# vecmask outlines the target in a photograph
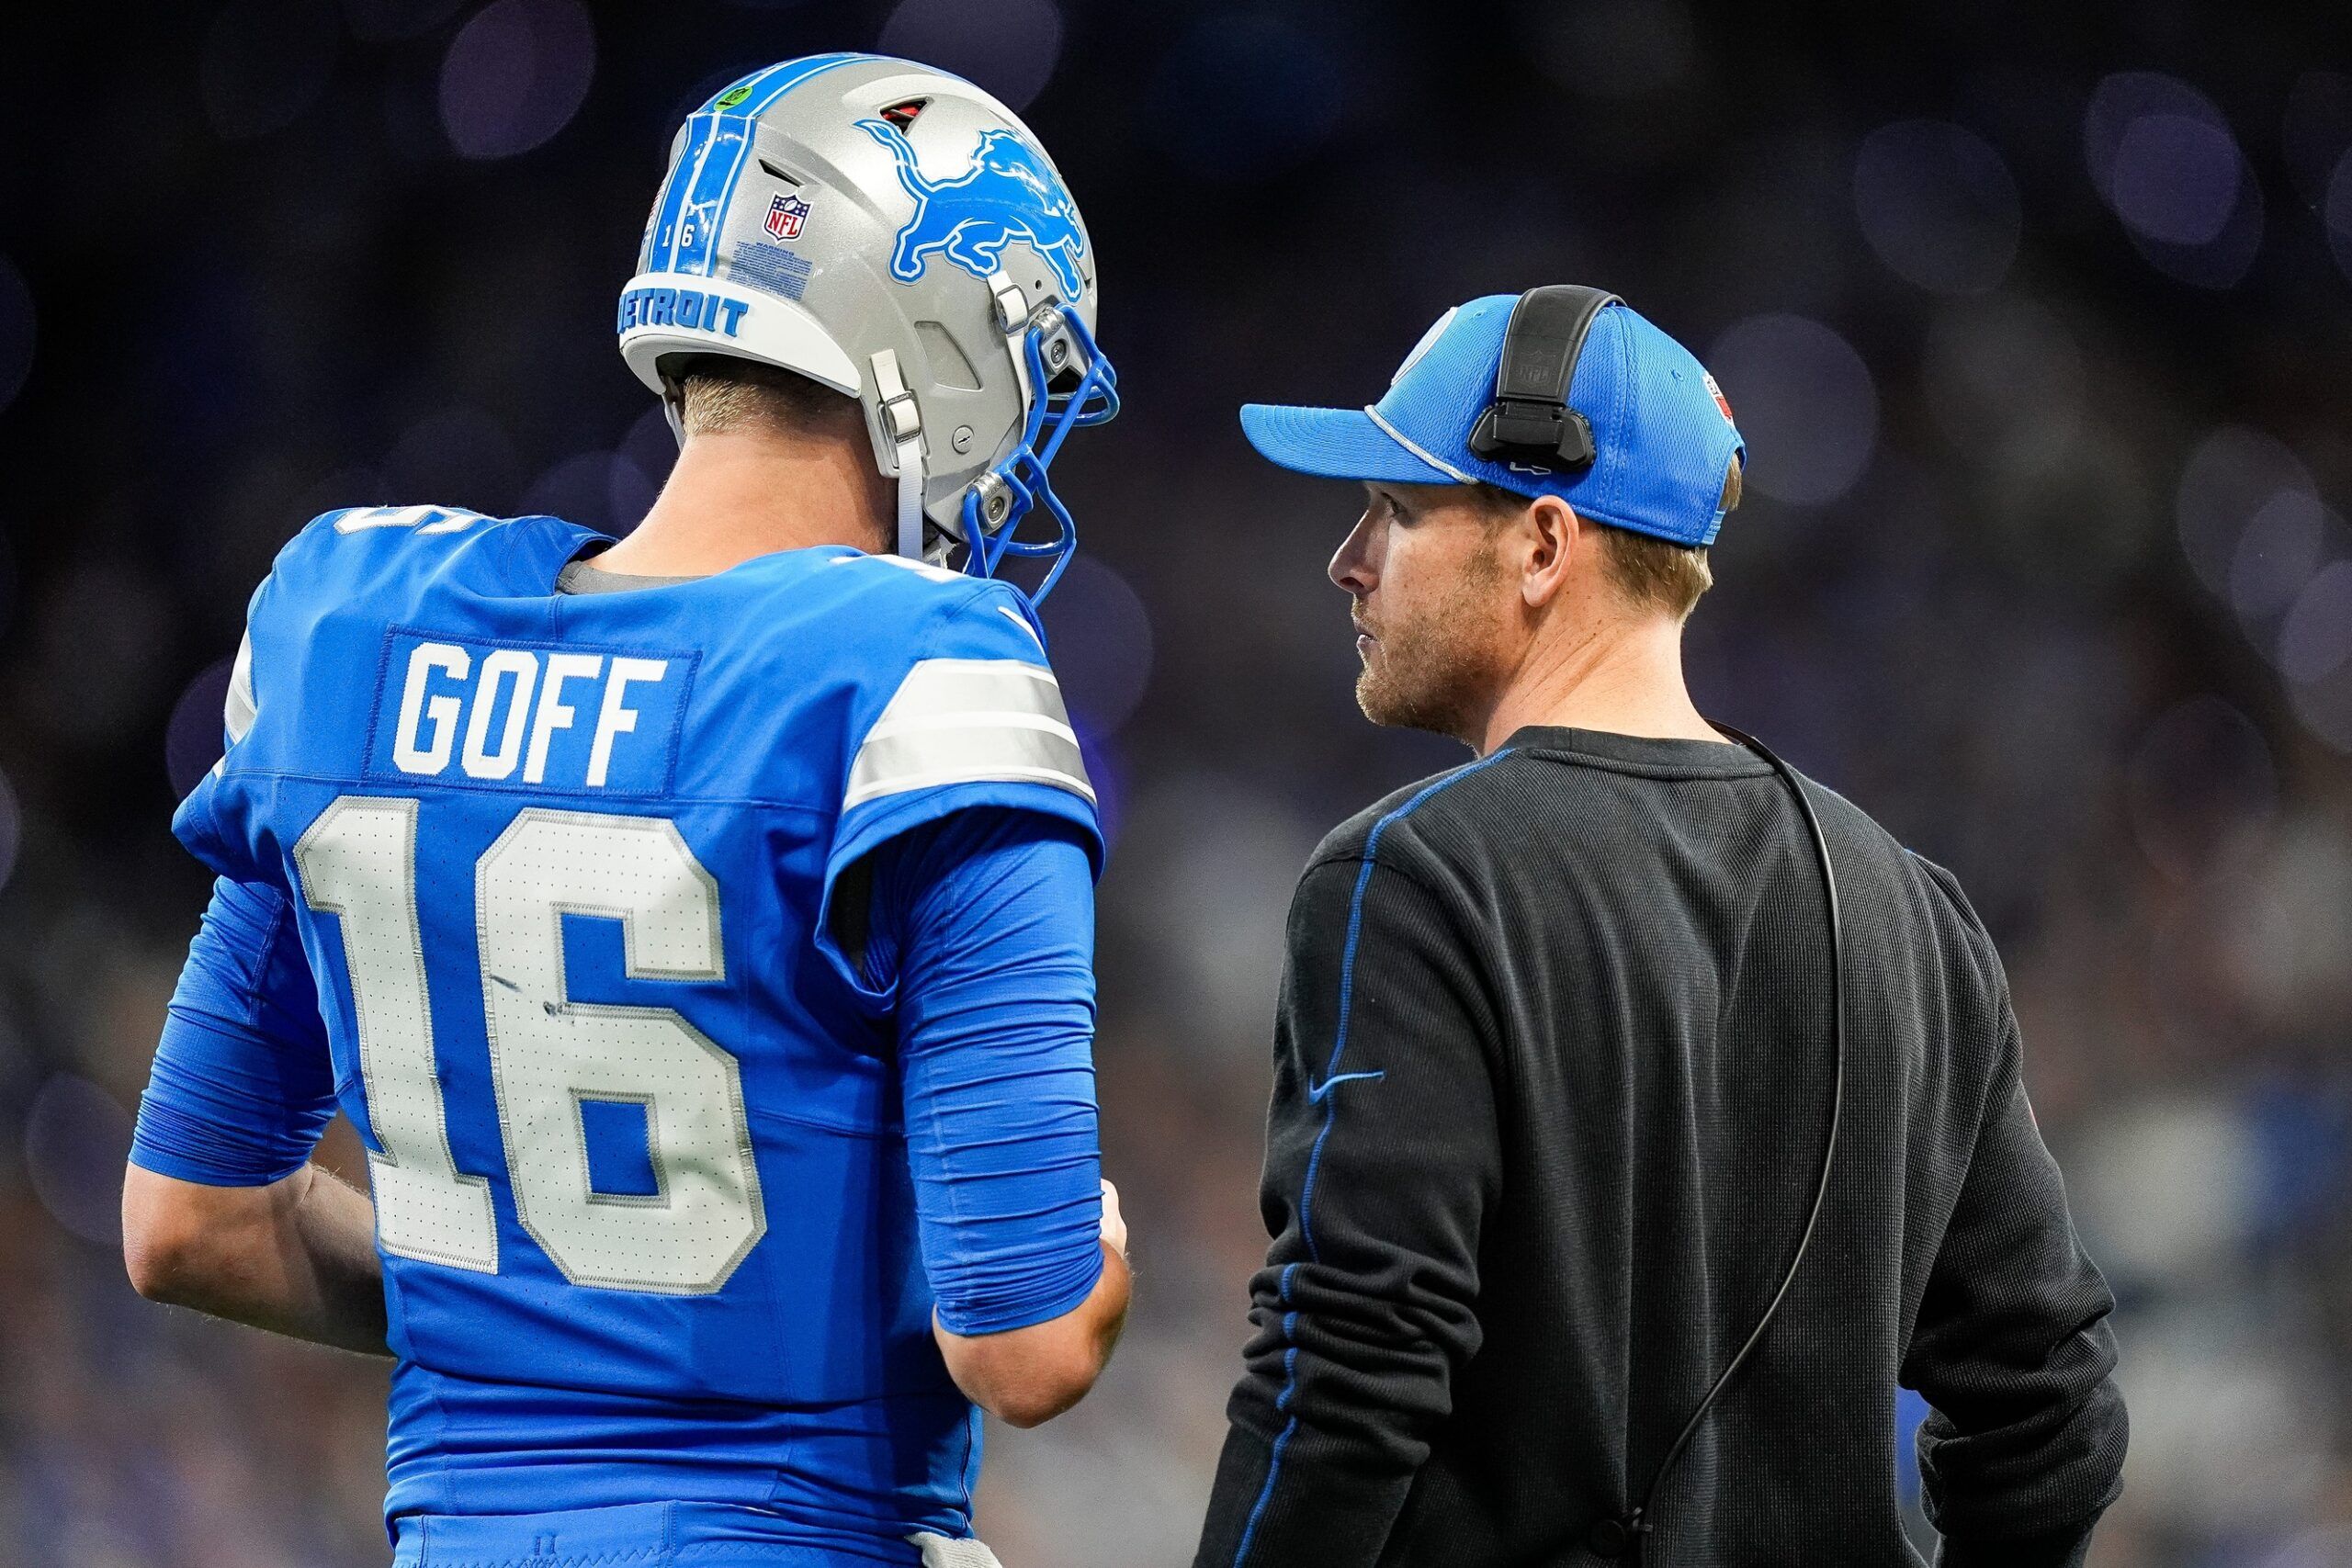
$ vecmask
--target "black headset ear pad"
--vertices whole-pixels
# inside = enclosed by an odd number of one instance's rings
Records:
[[[1577,285],[1552,285],[1526,290],[1513,306],[1498,363],[1494,400],[1476,423],[1468,443],[1473,453],[1484,459],[1575,468],[1590,465],[1596,454],[1589,420],[1566,401],[1585,341],[1600,310],[1620,299],[1606,290]]]

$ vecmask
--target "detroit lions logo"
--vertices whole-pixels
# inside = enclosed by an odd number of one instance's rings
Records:
[[[1087,248],[1074,203],[1056,173],[1010,130],[991,129],[981,132],[967,171],[951,179],[932,180],[920,171],[913,149],[899,128],[879,118],[856,122],[892,153],[901,186],[915,202],[915,212],[897,235],[889,270],[901,283],[918,280],[934,252],[982,279],[998,270],[1003,247],[1015,238],[1026,242],[1055,271],[1068,301],[1076,302],[1082,294],[1083,280],[1077,263]]]

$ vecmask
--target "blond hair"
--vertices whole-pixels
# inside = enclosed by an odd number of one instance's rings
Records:
[[[1637,608],[1661,610],[1679,621],[1686,619],[1713,581],[1706,547],[1689,546],[1606,525],[1600,531],[1603,560],[1610,582]],[[1514,515],[1527,505],[1529,498],[1484,483],[1480,487],[1497,521]],[[1736,455],[1728,467],[1719,502],[1720,511],[1727,513],[1739,504],[1742,490],[1742,463]]]
[[[687,361],[673,375],[681,424],[687,434],[716,434],[753,427],[781,434],[805,433],[839,420],[858,409],[856,401],[801,375],[758,362],[704,355]]]

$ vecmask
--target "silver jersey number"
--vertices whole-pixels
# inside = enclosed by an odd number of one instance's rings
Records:
[[[724,979],[718,886],[668,820],[535,808],[523,810],[476,865],[477,946],[501,1135],[518,1220],[573,1283],[673,1294],[718,1292],[764,1232],[765,1222],[736,1058],[669,1008],[581,1003],[568,995],[562,917],[573,913],[619,921],[628,978],[696,983]],[[497,1231],[487,1179],[458,1172],[450,1154],[415,901],[415,800],[349,795],[335,800],[299,843],[295,857],[310,908],[339,916],[354,995],[364,1093],[379,1153],[370,1152],[380,1242],[392,1254],[483,1271],[498,1269]],[[596,1192],[590,1179],[582,1100],[641,1103],[657,1190],[642,1197]]]

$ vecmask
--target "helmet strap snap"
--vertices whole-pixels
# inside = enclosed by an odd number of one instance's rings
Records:
[[[896,553],[905,558],[921,562],[924,558],[922,496],[924,481],[921,412],[913,394],[906,384],[894,349],[882,349],[869,356],[877,399],[877,412],[884,432],[895,448],[898,484],[896,527]]]

